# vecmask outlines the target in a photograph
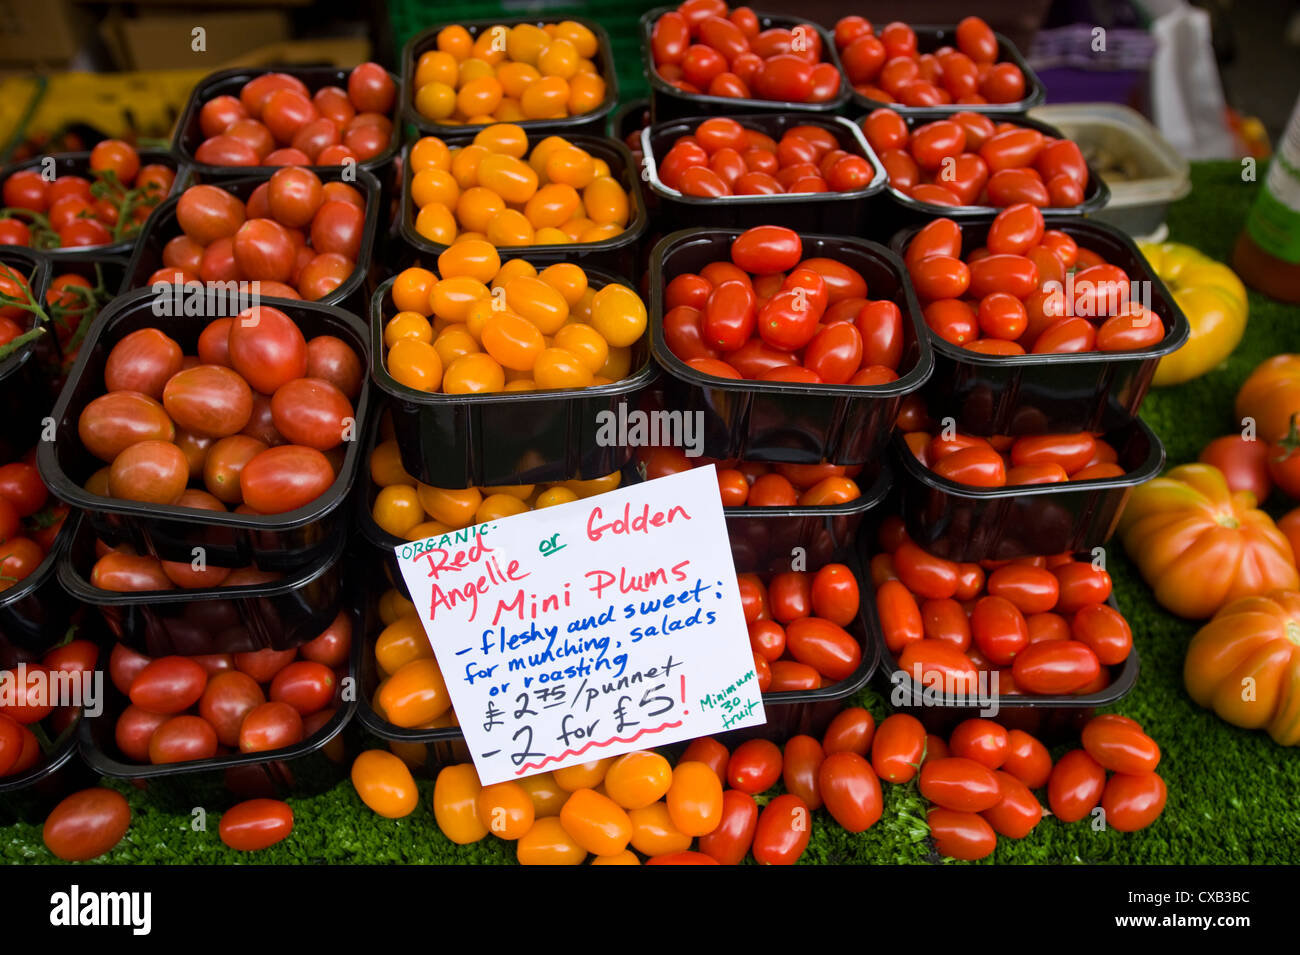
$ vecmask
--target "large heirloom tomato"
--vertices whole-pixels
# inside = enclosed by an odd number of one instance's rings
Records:
[[[1208,372],[1231,354],[1244,334],[1248,312],[1246,290],[1238,277],[1227,265],[1213,260],[1189,246],[1176,243],[1151,244],[1141,243],[1140,247],[1149,264],[1169,288],[1191,327],[1189,338],[1180,348],[1160,360],[1152,382],[1158,386],[1179,384],[1198,377]]]
[[[1300,411],[1300,354],[1279,354],[1259,364],[1242,385],[1236,397],[1235,410],[1237,419],[1252,418],[1256,422],[1257,438],[1274,443],[1288,434],[1292,415]]]
[[[1264,728],[1277,743],[1288,746],[1300,745],[1300,592],[1279,591],[1263,596],[1246,597],[1225,605],[1192,639],[1184,662],[1184,680],[1190,697],[1201,706],[1213,709],[1219,717],[1234,725],[1250,729]]]
[[[1254,495],[1247,491],[1232,493],[1219,469],[1203,464],[1188,464],[1172,469],[1164,475],[1134,489],[1119,523],[1119,534],[1128,553],[1163,606],[1181,616],[1194,619],[1208,618],[1229,601],[1279,590],[1300,590],[1300,581],[1289,542],[1267,514],[1255,507]]]

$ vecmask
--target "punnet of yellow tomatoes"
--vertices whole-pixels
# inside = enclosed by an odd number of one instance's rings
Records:
[[[428,30],[411,41],[406,87],[412,91],[410,119],[418,125],[478,125],[496,122],[556,120],[608,112],[618,94],[609,56],[609,40],[599,26],[570,19],[546,23],[529,22],[452,24]]]
[[[633,370],[633,347],[644,338],[648,312],[640,296],[628,286],[572,263],[555,263],[539,269],[524,259],[501,261],[497,249],[483,238],[458,241],[439,254],[436,273],[420,266],[405,269],[376,293],[376,321],[381,322],[386,371],[393,380],[414,391],[457,395],[578,389],[607,384],[629,377]]]
[[[412,244],[443,246],[480,238],[504,248],[611,242],[643,227],[639,193],[630,193],[622,181],[632,161],[622,144],[581,136],[548,135],[532,145],[522,125],[501,122],[485,128],[460,145],[432,135],[417,140],[409,149],[403,228]]]

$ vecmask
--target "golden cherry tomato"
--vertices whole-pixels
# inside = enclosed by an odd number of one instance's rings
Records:
[[[609,351],[609,356],[605,364],[598,372],[597,376],[612,381],[620,380],[627,377],[631,369],[631,349],[627,347],[611,347]]]
[[[577,241],[584,243],[591,243],[607,241],[621,235],[623,231],[622,226],[614,223],[591,225],[580,233]]]
[[[451,157],[450,169],[463,191],[477,185],[477,170],[479,162],[489,153],[485,147],[472,144],[456,150]]]
[[[553,335],[565,322],[569,314],[569,305],[559,292],[539,278],[521,276],[511,280],[504,287],[507,304],[512,311],[531,322],[544,334]]]
[[[443,676],[435,659],[421,658],[409,662],[400,667],[386,682],[383,691],[377,695],[390,723],[402,727],[414,727],[434,719],[446,712],[451,702]]]
[[[609,284],[597,291],[591,301],[592,325],[612,346],[629,346],[639,340],[645,331],[647,323],[647,310],[640,297],[628,287],[617,284]]]
[[[462,228],[484,234],[493,217],[506,208],[504,199],[496,192],[481,185],[475,185],[465,189],[456,203],[456,215],[458,223]]]
[[[531,370],[545,346],[542,334],[532,322],[511,312],[496,312],[486,323],[483,329],[482,339],[483,349],[505,368],[522,371]]]
[[[433,312],[437,317],[459,322],[465,321],[472,304],[480,300],[489,299],[491,292],[484,283],[469,275],[459,275],[438,281],[432,292],[430,302]]]
[[[482,299],[473,303],[465,316],[463,327],[475,340],[481,344],[483,331],[488,321],[503,311],[500,305],[499,293],[495,293],[492,297]]]
[[[618,488],[621,484],[622,475],[618,472],[614,472],[599,478],[584,480],[572,480],[563,482],[563,486],[573,491],[578,497],[583,499]]]
[[[452,842],[461,845],[477,842],[487,835],[488,830],[478,813],[478,799],[482,786],[472,763],[445,766],[436,777],[433,799],[433,807],[436,821],[443,834]]]
[[[551,152],[547,160],[545,169],[547,181],[571,186],[576,189],[585,188],[595,177],[595,168],[592,155],[577,147],[567,146]]]
[[[502,154],[520,161],[525,156],[528,146],[526,133],[521,126],[511,123],[496,123],[480,131],[473,140],[474,144],[482,146],[495,154]]]
[[[578,191],[571,186],[557,183],[550,183],[540,188],[525,204],[524,213],[535,228],[559,227],[582,209],[582,201]]]
[[[388,626],[405,616],[416,614],[414,604],[399,591],[395,588],[390,588],[381,596],[378,606],[381,622]]]
[[[491,114],[499,104],[504,92],[499,81],[494,76],[482,75],[462,82],[457,94],[456,104],[458,109],[469,117]],[[462,77],[465,75],[462,67]]]
[[[421,237],[438,244],[450,244],[455,241],[458,229],[452,208],[440,202],[433,202],[419,209],[415,222],[416,231]]]
[[[449,148],[441,138],[430,136],[419,138],[411,147],[408,158],[410,167],[413,172],[417,172],[427,169],[440,169],[446,171],[451,171],[451,157]]]
[[[506,40],[506,52],[510,60],[535,66],[542,50],[549,41],[549,38],[543,29],[532,23],[520,23],[511,27]]]
[[[555,26],[555,34],[556,38],[564,39],[571,43],[580,57],[591,58],[595,56],[598,50],[598,43],[597,38],[593,31],[582,23],[571,20],[560,21]]]
[[[503,288],[512,279],[518,277],[536,277],[538,273],[536,267],[523,258],[507,259],[491,283],[492,288]]]
[[[438,50],[428,50],[418,58],[414,79],[416,89],[436,81],[452,87],[458,80],[458,64],[456,58],[446,51]]]
[[[537,190],[539,182],[537,173],[525,162],[511,155],[502,153],[490,153],[479,162],[477,173],[479,186],[492,190],[507,203],[516,204],[525,203]]]
[[[422,391],[436,391],[442,379],[442,367],[440,358],[431,344],[420,340],[407,338],[399,340],[388,350],[387,361],[389,374],[398,382],[411,388]]]
[[[548,816],[537,819],[534,824],[518,841],[516,847],[517,860],[522,865],[580,865],[585,859],[587,854],[565,830],[557,816]]]
[[[604,786],[609,797],[620,806],[628,810],[644,808],[665,796],[673,781],[672,767],[664,757],[652,751],[638,751],[625,754],[615,759],[604,778]]]
[[[444,82],[434,81],[417,87],[414,98],[415,107],[420,114],[429,120],[442,121],[449,119],[456,112],[458,100],[456,92],[453,86]]]
[[[538,278],[559,292],[571,308],[579,302],[588,288],[587,276],[581,267],[572,263],[555,263],[545,268],[538,274]]]
[[[376,524],[384,531],[395,536],[403,537],[409,529],[422,521],[425,516],[414,487],[402,483],[380,488],[372,508],[372,516]]]
[[[369,463],[372,481],[380,487],[402,484],[414,486],[415,482],[401,463],[400,450],[395,439],[389,439],[378,444],[372,452]]]
[[[417,488],[420,501],[424,509],[430,516],[451,528],[458,529],[468,526],[474,522],[474,515],[482,500],[482,496],[477,488],[457,489],[444,489],[420,483]]]
[[[605,80],[593,71],[589,72],[580,68],[580,72],[569,80],[570,89],[567,104],[568,112],[573,115],[578,115],[592,111],[604,102],[607,92]],[[607,168],[604,174],[609,174]]]
[[[414,311],[403,311],[396,314],[385,327],[384,334],[384,340],[387,347],[391,347],[397,341],[408,338],[431,343],[433,339],[433,328],[425,317]]]
[[[626,226],[629,216],[629,203],[628,196],[621,185],[610,176],[598,176],[583,190],[583,205],[587,216],[599,225],[610,223]]]
[[[583,234],[589,231],[595,224],[584,216],[578,216],[562,224],[559,229],[566,237],[570,241],[577,242]]]
[[[505,94],[503,105],[509,100],[519,113],[518,118],[523,119],[522,113],[517,102],[529,85],[541,75],[533,64],[518,61],[502,64],[497,73],[497,78],[501,83]],[[524,151],[517,154],[521,157],[526,153],[526,137]],[[501,111],[500,105],[496,114],[500,119]]]
[[[465,394],[490,393],[502,390],[506,381],[502,366],[488,355],[480,353],[464,356],[456,360],[447,370],[443,383],[444,394]]]
[[[495,74],[492,63],[486,58],[480,56],[476,53],[459,64],[457,85],[458,89],[462,89],[468,84],[476,80],[494,78]],[[457,110],[461,116],[466,115],[458,97]],[[472,100],[470,105],[477,105],[480,100]],[[488,92],[490,96],[490,86]]]
[[[390,592],[409,605],[393,608],[402,613],[381,631],[376,641],[374,653],[377,665],[386,677],[393,675],[412,661],[433,658],[432,650],[427,636],[413,605],[394,590]]]
[[[685,835],[692,836],[706,835],[718,826],[722,816],[722,785],[718,777],[708,765],[699,762],[687,761],[678,764],[673,771],[673,780],[666,796],[668,811],[676,828]]]
[[[504,840],[517,840],[533,826],[535,819],[535,809],[528,792],[516,782],[508,781],[483,787],[478,795],[477,806],[478,817],[487,827],[490,833]]]
[[[632,834],[632,823],[624,809],[608,797],[588,788],[573,791],[562,809],[559,818],[564,830],[586,851],[598,855],[610,855],[623,851],[627,846]]]
[[[449,207],[454,207],[459,197],[461,190],[453,175],[447,170],[432,168],[418,171],[413,175],[411,183],[411,195],[418,209],[434,202],[439,202]]]
[[[633,827],[630,843],[637,851],[650,856],[685,851],[691,847],[692,837],[681,832],[673,821],[666,804],[660,801],[645,807],[627,811]]]
[[[558,38],[550,41],[538,56],[537,68],[543,77],[556,76],[566,80],[577,73],[580,58],[573,44],[566,39]]]
[[[562,147],[567,147],[571,145],[568,141],[557,135],[547,137],[536,144],[528,156],[528,162],[540,176],[545,174],[546,166],[552,151]]]
[[[410,771],[403,761],[391,753],[380,750],[367,750],[359,755],[351,767],[351,781],[359,797],[366,806],[376,813],[387,818],[401,818],[410,814],[418,803],[418,791]]]
[[[458,60],[462,60],[470,56],[473,48],[473,38],[467,29],[459,24],[455,24],[441,29],[435,39],[435,43],[438,50],[448,52]]]
[[[438,258],[438,274],[445,280],[456,277],[467,276],[476,280],[486,291],[486,286],[499,271],[501,263],[497,250],[491,243],[484,240],[470,239],[458,242],[441,253]]]
[[[552,772],[556,784],[561,788],[571,793],[579,789],[593,789],[601,784],[612,758],[605,758],[558,769]]]
[[[475,523],[482,523],[525,512],[529,510],[527,504],[519,499],[510,495],[502,494],[486,496],[476,513]]]
[[[567,107],[570,91],[568,82],[563,77],[542,75],[525,89],[520,98],[520,108],[526,119],[563,118],[567,113]]]
[[[591,865],[641,865],[640,859],[631,849],[626,849],[621,852],[613,855],[605,856],[599,856],[593,859]]]
[[[519,779],[518,783],[527,793],[533,804],[536,818],[557,816],[568,797],[568,791],[560,788],[556,783],[552,773],[546,772]]]
[[[589,387],[592,382],[593,374],[589,367],[575,354],[559,347],[551,347],[543,350],[538,356],[531,375],[540,390],[548,390]]]
[[[443,330],[434,341],[433,345],[443,363],[444,367],[448,366],[458,358],[464,355],[474,353],[480,350],[477,342],[463,324],[456,324]]]
[[[572,502],[578,499],[578,495],[565,487],[556,486],[548,489],[540,494],[535,502],[534,509],[540,509]]]
[[[495,66],[506,58],[506,49],[508,30],[504,25],[495,25],[481,32],[475,39],[473,50],[473,56],[482,58],[490,64]]]
[[[407,531],[405,536],[408,541],[416,541],[441,536],[452,530],[440,522],[434,521],[424,521]]]
[[[493,245],[501,247],[516,247],[532,245],[535,240],[535,231],[523,213],[515,209],[508,208],[497,214],[489,223],[486,234],[488,239]]]
[[[593,374],[598,373],[608,360],[609,348],[605,338],[591,326],[580,323],[567,324],[558,330],[554,337],[555,345],[575,355]]]
[[[430,314],[429,296],[438,279],[431,271],[418,267],[412,267],[404,270],[395,277],[390,293],[395,307],[400,311],[413,311],[426,317]]]

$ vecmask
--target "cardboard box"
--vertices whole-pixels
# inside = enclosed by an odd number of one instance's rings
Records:
[[[279,10],[241,11],[217,11],[196,10],[190,13],[162,13],[146,12],[130,18],[114,10],[101,24],[101,35],[122,69],[143,70],[176,69],[217,69],[227,62],[267,44],[287,40],[291,32],[288,16]],[[201,28],[203,33],[196,37],[195,30]]]
[[[31,66],[42,65],[61,65],[72,59],[79,49],[90,19],[69,0],[0,0],[0,64]]]

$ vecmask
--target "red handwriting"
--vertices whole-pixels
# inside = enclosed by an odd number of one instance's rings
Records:
[[[691,517],[682,506],[672,506],[667,513],[656,510],[652,515],[649,503],[642,505],[641,513],[634,517],[631,514],[631,503],[624,505],[623,516],[607,523],[596,523],[604,517],[602,509],[597,506],[590,512],[587,524],[587,537],[593,542],[599,542],[606,533],[614,535],[629,535],[633,533],[649,534],[651,529],[664,526],[679,518],[689,521]]]
[[[634,592],[646,593],[656,586],[670,582],[668,576],[662,568],[657,568],[641,573],[628,573],[627,568],[620,567],[617,575],[609,571],[599,569],[587,572],[584,576],[589,579],[590,584],[589,588],[598,599],[602,597],[605,590],[617,583],[619,594],[626,594]],[[673,579],[679,582],[687,579],[688,575],[682,570],[690,564],[690,559],[679,562],[670,568]]]
[[[530,572],[521,572],[518,560],[509,561],[504,571],[494,558],[489,558],[487,564],[487,573],[481,575],[474,581],[458,586],[445,589],[439,584],[432,584],[429,617],[430,622],[434,622],[438,609],[443,608],[449,610],[454,609],[457,605],[467,601],[471,604],[468,620],[473,621],[476,617],[479,606],[479,596],[487,593],[494,586],[521,580],[529,576]]]

